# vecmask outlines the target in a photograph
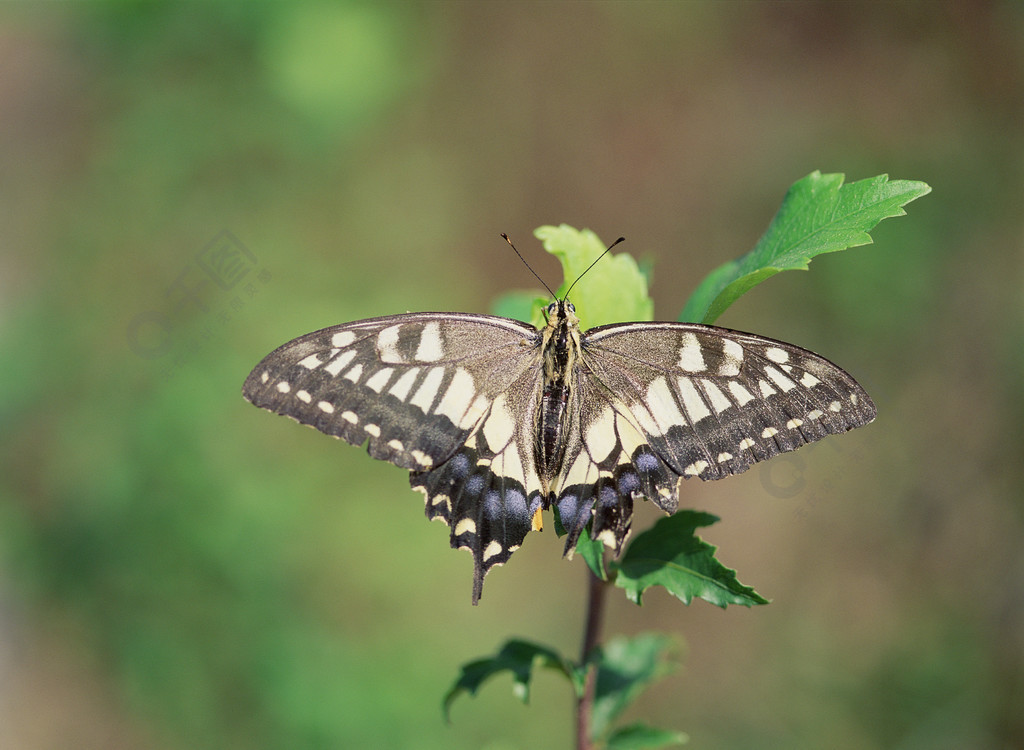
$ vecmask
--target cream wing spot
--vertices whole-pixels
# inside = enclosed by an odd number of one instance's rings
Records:
[[[351,411],[345,411],[340,415],[342,419],[352,424],[357,424],[359,420],[357,415]],[[333,411],[333,406],[330,410]],[[323,404],[327,402],[320,402]]]
[[[800,384],[807,388],[812,388],[820,383],[820,380],[810,373],[806,371],[800,380]]]
[[[492,540],[485,549],[482,556],[484,561],[486,561],[500,554],[503,550],[501,544],[494,540]]]
[[[759,380],[759,389],[762,397],[766,398],[778,392],[765,380]]]
[[[477,396],[458,424],[461,429],[467,429],[475,425],[486,413],[490,405],[490,401],[482,394]]]
[[[703,380],[702,385],[707,395],[716,414],[720,414],[733,406],[732,402],[728,399],[719,387],[714,383],[708,380]]]
[[[375,438],[379,437],[381,433],[379,426],[373,423],[364,425],[364,431],[370,435]]]
[[[787,429],[795,429],[803,425],[803,420],[797,419],[790,419],[786,425]]]
[[[665,435],[670,427],[684,422],[685,418],[678,408],[674,397],[664,377],[658,377],[649,385],[646,398],[646,402],[652,406],[651,415],[657,426],[657,430],[652,430],[652,434]]]
[[[415,359],[419,361],[431,362],[439,360],[444,354],[444,349],[440,332],[440,324],[436,321],[431,321],[422,327],[418,346],[415,355]]]
[[[410,455],[422,466],[428,468],[433,465],[433,461],[432,457],[419,450],[411,450]]]
[[[341,371],[348,366],[355,357],[357,353],[355,349],[352,349],[342,352],[323,368],[333,376],[337,376]]]
[[[334,405],[326,401],[318,401],[317,408],[324,412],[328,414],[334,413]]]
[[[414,367],[406,371],[402,375],[389,390],[388,393],[394,396],[404,402],[407,398],[414,382],[419,374],[420,368]]]
[[[769,377],[779,388],[784,393],[796,387],[796,383],[776,368],[770,366],[765,368],[765,372]]]
[[[703,355],[701,346],[696,336],[693,332],[687,332],[682,335],[682,344],[680,350],[679,367],[688,372],[699,372],[706,369],[706,364]]]
[[[404,362],[404,359],[398,350],[399,332],[402,325],[394,325],[381,330],[378,334],[376,344],[380,361],[391,364],[399,364]]]
[[[466,533],[476,534],[476,525],[474,520],[470,518],[462,518],[456,525],[453,532],[456,537]]]
[[[719,376],[733,377],[739,374],[743,359],[744,353],[743,347],[737,342],[731,339],[726,338],[722,340],[722,349],[724,357],[723,361],[719,368],[718,373]]]
[[[265,372],[262,372],[260,377],[261,383],[265,384],[269,381],[269,377],[270,377],[268,372],[264,371]]]
[[[829,410],[833,412],[839,412],[842,407],[841,403],[838,401],[832,401],[829,405]]]
[[[765,356],[772,361],[776,363],[781,364],[788,362],[789,358],[789,353],[783,349],[776,347],[768,347],[765,351]]]
[[[445,373],[444,367],[434,367],[429,370],[421,385],[411,399],[409,403],[418,407],[425,413],[428,411],[436,396],[439,388]]]
[[[684,468],[684,475],[689,476],[696,476],[703,472],[710,464],[706,461],[701,460],[693,463]]]
[[[473,400],[475,395],[475,384],[470,372],[460,367],[455,372],[450,383],[441,400],[435,408],[436,413],[447,417],[455,424],[459,424]]]
[[[301,360],[298,364],[303,367],[310,370],[315,369],[324,363],[316,354],[312,354]]]
[[[354,342],[356,337],[355,332],[348,330],[347,330],[334,333],[331,339],[332,347],[340,349],[348,346]]]
[[[500,449],[507,445],[514,435],[515,427],[515,422],[503,395],[499,395],[494,401],[488,414],[482,426],[483,435],[492,450]]]
[[[307,391],[303,390],[298,390],[295,395],[300,400],[307,404],[311,403],[312,397]]]
[[[388,447],[400,452],[404,452],[405,448],[403,443],[397,439],[393,439],[388,442]]]
[[[584,439],[587,448],[594,460],[600,462],[607,458],[616,447],[614,416],[611,407],[606,407],[597,418],[593,420],[587,428]]]
[[[700,420],[711,416],[711,412],[708,408],[692,381],[688,378],[684,377],[679,377],[678,382],[680,395],[691,424],[695,424]]]
[[[366,381],[365,386],[379,394],[389,381],[394,371],[394,368],[384,368],[379,370],[375,373]]]
[[[816,420],[821,418],[824,414],[820,409],[814,409],[805,416],[809,420]]]
[[[727,386],[729,391],[736,400],[739,406],[742,407],[755,398],[742,384],[737,381],[730,381]]]
[[[290,384],[285,381],[280,381],[276,386],[276,390],[283,394],[289,393],[291,389]]]
[[[765,439],[771,438],[778,434],[778,430],[773,427],[768,427],[762,432],[761,437]]]
[[[745,450],[753,448],[756,444],[755,441],[750,438],[744,438],[739,444],[739,450]]]
[[[721,452],[717,457],[717,463],[723,463],[733,458],[732,454],[728,452]]]
[[[343,379],[347,379],[354,383],[357,383],[362,374],[363,370],[362,364],[356,363],[343,377]]]

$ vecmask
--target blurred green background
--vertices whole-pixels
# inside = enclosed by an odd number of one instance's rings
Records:
[[[485,310],[500,292],[536,284],[497,234],[505,230],[552,287],[561,279],[531,231],[548,222],[588,227],[654,264],[656,316],[672,320],[704,273],[753,247],[789,185],[813,170],[925,180],[935,191],[874,231],[876,244],[814,261],[812,274],[783,274],[741,300],[719,322],[794,342],[829,356],[864,382],[880,408],[877,423],[714,484],[689,483],[682,502],[723,516],[705,537],[772,606],[724,611],[650,591],[642,609],[613,594],[606,633],[660,629],[679,635],[686,666],[645,696],[629,716],[689,732],[694,748],[1014,748],[1024,746],[1024,428],[1024,6],[1017,2],[845,3],[260,3],[68,2],[0,6],[0,746],[5,750],[235,748],[561,748],[571,743],[571,697],[555,676],[541,675],[527,709],[512,699],[506,678],[454,706],[452,727],[441,723],[440,699],[461,665],[517,635],[577,651],[586,588],[582,561],[564,562],[552,532],[532,536],[510,565],[491,573],[480,608],[470,607],[471,558],[448,549],[448,529],[428,522],[404,472],[243,402],[239,386],[260,357],[292,337],[335,322],[412,310]],[[633,526],[642,529],[657,516],[645,506]]]

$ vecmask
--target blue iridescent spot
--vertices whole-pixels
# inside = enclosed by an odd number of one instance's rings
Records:
[[[465,492],[471,496],[475,496],[479,495],[483,488],[484,482],[483,476],[476,474],[469,478],[465,484]]]
[[[617,505],[619,500],[618,494],[612,485],[607,484],[600,488],[600,505],[603,507],[613,507]]]
[[[517,489],[510,489],[505,491],[505,508],[508,515],[515,523],[522,524],[528,524],[532,515],[528,509],[525,495]]]
[[[500,493],[496,490],[490,490],[485,493],[484,497],[483,506],[484,516],[490,519],[497,519],[501,517],[503,512],[503,506]]]
[[[449,465],[451,474],[458,479],[462,479],[467,475],[470,465],[469,457],[464,453],[459,453],[450,460]]]
[[[620,491],[627,494],[635,492],[640,489],[640,480],[636,473],[629,471],[625,471],[619,478],[618,482]]]
[[[634,462],[637,468],[642,471],[649,472],[656,471],[659,467],[659,460],[653,453],[641,452],[635,457]]]
[[[573,494],[566,494],[558,499],[558,506],[559,514],[562,524],[566,528],[571,528],[575,523],[575,519],[579,511],[578,504],[578,497]]]

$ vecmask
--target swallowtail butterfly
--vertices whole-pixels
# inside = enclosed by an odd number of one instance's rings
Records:
[[[451,547],[471,550],[475,567],[473,602],[479,601],[484,576],[493,566],[506,563],[531,529],[540,529],[540,511],[555,506],[567,534],[565,552],[569,555],[589,522],[592,536],[619,553],[629,530],[634,500],[646,498],[668,513],[676,511],[679,478],[718,479],[747,470],[753,463],[871,422],[877,413],[867,393],[849,374],[822,357],[794,345],[715,326],[672,322],[626,322],[581,331],[573,303],[557,298],[546,308],[546,325],[540,330],[517,320],[481,314],[438,312],[400,314],[337,325],[293,339],[265,357],[244,381],[243,396],[253,404],[368,449],[370,455],[409,470],[411,485],[426,495],[426,516],[449,524]]]

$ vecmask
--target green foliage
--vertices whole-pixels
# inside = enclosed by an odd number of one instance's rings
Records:
[[[622,727],[611,733],[607,739],[605,746],[608,750],[646,750],[687,744],[688,738],[684,733],[671,730],[658,729],[639,722]]]
[[[675,514],[661,519],[650,529],[638,535],[627,548],[620,561],[613,564],[616,585],[624,589],[628,598],[639,606],[644,591],[651,586],[660,585],[687,605],[695,596],[724,609],[729,604],[749,605],[769,603],[751,588],[739,583],[734,571],[722,565],[714,556],[716,548],[697,537],[694,532],[698,528],[710,525],[720,520],[711,514],[689,510],[681,510]]]
[[[616,637],[591,652],[584,663],[579,664],[550,648],[519,639],[508,640],[495,655],[470,662],[463,666],[461,674],[444,698],[443,708],[446,719],[450,719],[450,709],[456,698],[463,694],[475,696],[486,681],[507,671],[513,678],[513,694],[526,704],[529,698],[529,684],[536,668],[546,668],[565,676],[578,699],[584,694],[586,675],[591,668],[596,669],[596,684],[591,716],[590,737],[607,748],[654,748],[682,744],[686,737],[678,732],[655,729],[642,724],[633,724],[612,730],[612,723],[651,683],[669,673],[675,664],[673,640],[664,634],[646,633],[631,638]]]
[[[573,685],[578,696],[583,691],[583,674],[579,667],[552,649],[523,640],[511,639],[494,656],[482,658],[463,665],[461,675],[446,695],[443,702],[443,708],[446,720],[450,720],[451,705],[460,694],[475,695],[486,680],[503,672],[510,672],[513,678],[513,692],[524,704],[529,702],[529,682],[536,666],[551,669],[566,676]]]
[[[792,185],[764,235],[749,253],[712,271],[691,296],[679,319],[688,322],[712,323],[742,294],[783,270],[807,270],[810,260],[820,254],[838,251],[873,242],[868,232],[884,219],[906,214],[902,206],[930,192],[931,188],[923,182],[902,180],[890,181],[883,175],[843,185],[844,174],[824,174],[816,171]]]
[[[608,736],[613,723],[647,686],[672,671],[676,661],[673,656],[674,644],[670,637],[659,633],[645,633],[631,638],[617,637],[594,649],[588,657],[588,662],[596,666],[597,672],[595,696],[591,716],[591,735],[596,738]]]

